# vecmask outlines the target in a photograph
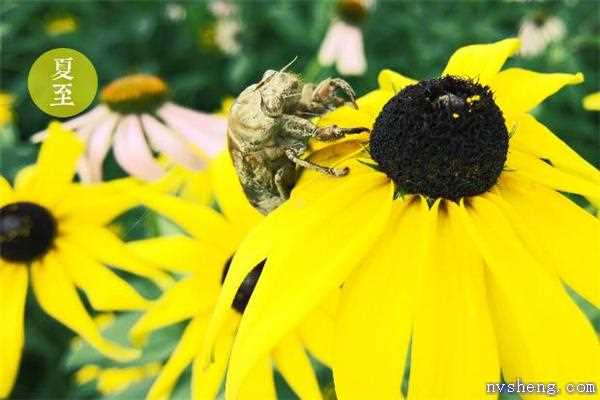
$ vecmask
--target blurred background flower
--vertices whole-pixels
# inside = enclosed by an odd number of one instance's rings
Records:
[[[550,15],[548,15],[543,12],[539,12],[532,18],[525,18],[519,30],[519,35],[522,45],[520,52],[524,57],[532,57],[540,55],[551,43],[562,40],[566,34],[566,28],[565,24],[560,18]]]
[[[0,127],[12,122],[13,120],[13,114],[12,107],[14,100],[13,96],[9,94],[4,92],[0,92]]]
[[[78,173],[84,181],[102,181],[102,170],[103,162],[112,145],[117,163],[130,175],[145,180],[156,180],[165,173],[165,168],[154,158],[153,151],[163,155],[170,161],[193,170],[199,170],[213,157],[225,148],[226,126],[226,119],[220,116],[197,112],[168,101],[169,91],[166,83],[156,76],[144,74],[136,74],[120,78],[112,82],[103,89],[101,95],[101,104],[75,118],[65,122],[65,125],[75,130],[86,144],[86,156],[79,162]],[[43,140],[46,130],[33,136],[34,141]]]
[[[359,25],[366,18],[373,1],[365,0],[337,0],[336,15],[331,22],[320,48],[318,55],[319,63],[325,66],[335,65],[338,72],[343,75],[361,75],[365,73],[367,68],[367,62],[364,49],[363,34]]]
[[[22,167],[36,162],[39,146],[31,143],[31,135],[46,128],[51,118],[35,107],[27,92],[27,74],[35,58],[50,48],[69,47],[82,51],[93,63],[98,73],[100,86],[106,86],[118,78],[143,72],[168,82],[169,102],[199,112],[218,111],[224,98],[235,95],[262,76],[265,69],[281,67],[298,55],[293,71],[314,82],[343,73],[355,73],[348,80],[360,96],[375,85],[378,71],[385,67],[412,72],[422,78],[432,77],[451,51],[467,43],[485,43],[516,35],[527,20],[540,49],[535,57],[515,57],[508,66],[547,71],[582,71],[586,77],[583,84],[565,89],[532,112],[589,162],[597,166],[600,161],[598,141],[598,113],[583,111],[580,100],[600,87],[598,2],[579,0],[540,2],[379,2],[375,5],[360,1],[317,0],[309,2],[286,0],[275,2],[218,0],[207,2],[171,1],[36,1],[4,0],[0,6],[0,90],[11,97],[0,97],[0,115],[13,122],[0,127],[0,172],[11,181]],[[26,336],[21,370],[12,394],[12,398],[87,398],[101,396],[96,387],[74,385],[69,377],[76,369],[93,361],[103,370],[107,367],[100,356],[88,346],[64,360],[73,333],[57,324],[42,311],[30,295],[27,301]],[[208,182],[206,170],[195,172],[186,167],[187,160],[195,166],[196,158],[174,159],[154,145],[145,131],[140,145],[129,146],[116,158],[116,132],[113,128],[112,151],[108,150],[102,161],[102,179],[111,180],[129,174],[118,165],[126,158],[142,151],[151,154],[153,166],[136,173],[152,179],[168,169],[173,175],[166,174],[151,184],[165,186],[189,200],[218,207]],[[147,208],[138,207],[128,211],[111,225],[127,240],[147,238],[167,231],[169,221],[159,218]],[[146,348],[152,350],[139,361],[121,367],[139,366],[158,360],[162,362],[174,349],[168,345],[180,337],[183,327],[179,325],[154,334]],[[106,334],[111,339],[125,338],[135,319],[128,315],[118,315]],[[144,378],[119,393],[121,399],[142,398],[152,381]],[[541,50],[539,27],[530,25],[537,15],[544,15],[546,25],[554,18],[560,22],[546,31]],[[143,293],[158,296],[157,289],[126,275],[122,276]],[[105,113],[115,118],[141,121],[140,114],[117,115],[105,105]],[[591,305],[578,301],[596,321],[596,327],[600,327],[600,314]],[[292,396],[280,376],[275,375],[281,398]],[[178,386],[173,393],[174,398],[188,398],[189,394]],[[320,376],[322,385],[331,387],[331,373]],[[356,19],[351,16],[352,6],[343,14],[343,4],[357,7]],[[586,198],[571,196],[578,204],[587,205]],[[346,36],[334,35],[336,23]],[[320,48],[329,58],[319,63]],[[163,126],[169,125],[157,115],[152,115]],[[586,107],[593,108],[594,100],[585,100]],[[561,22],[565,28],[561,39],[558,34]],[[185,119],[197,129],[196,119]],[[168,135],[169,139],[179,139],[181,135]]]
[[[77,30],[78,26],[77,22],[73,16],[69,15],[64,15],[60,16],[54,16],[49,19],[45,26],[45,29],[48,35],[53,36],[57,36],[73,32]]]

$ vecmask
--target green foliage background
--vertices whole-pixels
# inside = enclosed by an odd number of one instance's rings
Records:
[[[293,69],[315,80],[338,74],[333,69],[319,68],[316,59],[318,48],[334,12],[334,3],[327,1],[238,1],[242,28],[239,39],[243,50],[236,56],[226,56],[207,40],[216,23],[205,2],[195,1],[178,3],[187,11],[183,21],[171,21],[165,12],[170,2],[160,1],[24,1],[6,0],[0,3],[0,89],[15,95],[15,123],[0,132],[0,169],[3,175],[12,177],[19,168],[35,159],[37,148],[27,141],[30,136],[47,125],[49,118],[34,106],[27,92],[27,75],[32,62],[46,50],[57,47],[70,47],[85,53],[95,65],[101,86],[120,76],[135,72],[145,72],[159,75],[169,83],[175,101],[187,107],[209,111],[218,110],[223,98],[236,94],[259,78],[265,69],[282,67],[297,55],[298,59]],[[348,79],[359,94],[375,87],[378,70],[391,68],[414,78],[428,78],[440,73],[453,50],[465,44],[493,41],[516,35],[522,19],[544,12],[563,19],[567,27],[567,38],[550,46],[543,55],[532,59],[514,58],[508,64],[546,72],[584,72],[586,79],[584,84],[563,90],[534,111],[537,117],[593,164],[600,165],[599,121],[600,113],[582,111],[581,99],[586,94],[600,90],[600,2],[571,0],[560,2],[524,1],[379,1],[363,25],[369,69],[365,75]],[[14,394],[14,398],[41,398],[90,397],[95,395],[93,390],[76,389],[71,379],[73,360],[64,361],[72,334],[41,313],[32,297],[28,302],[27,321],[27,345],[20,375]],[[77,31],[57,36],[49,35],[44,28],[48,21],[59,16],[72,16],[78,24]],[[115,164],[110,164],[111,176],[120,175]],[[129,393],[131,399],[143,392]]]

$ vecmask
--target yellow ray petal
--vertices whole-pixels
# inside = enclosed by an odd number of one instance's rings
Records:
[[[409,399],[443,398],[461,400],[467,398],[481,398],[486,383],[500,381],[500,369],[496,340],[487,298],[483,259],[475,249],[460,222],[457,204],[445,201],[438,210],[432,209],[434,223],[428,264],[424,265],[419,293],[421,294],[415,312],[415,323],[412,346],[412,359],[408,395]]]
[[[569,297],[557,276],[547,271],[531,256],[498,208],[485,198],[477,197],[472,199],[469,209],[460,207],[460,215],[466,228],[485,260],[490,306],[498,340],[503,377],[511,383],[518,378],[525,382],[556,382],[561,389],[568,382],[597,382],[600,378],[600,348],[597,337],[590,323]]]
[[[62,127],[61,123],[53,122],[49,125],[48,131],[49,133],[44,141],[40,150],[36,164],[35,175],[31,184],[31,189],[38,196],[50,202],[53,202],[59,199],[63,189],[71,182],[74,175],[77,161],[84,151],[84,145],[74,133]]]
[[[8,202],[11,197],[12,197],[13,191],[10,184],[4,177],[0,175],[0,204],[5,204],[3,203]]]
[[[516,68],[511,68],[500,72],[490,84],[496,102],[504,113],[510,115],[517,115],[531,110],[566,85],[573,85],[583,82],[583,75],[580,73],[574,74],[552,73],[542,73]]]
[[[207,323],[205,318],[198,317],[193,319],[186,328],[175,350],[167,362],[163,367],[160,374],[152,386],[147,396],[147,400],[153,400],[169,398],[171,392],[184,369],[190,364],[198,352],[202,342],[202,336],[204,335]]]
[[[27,270],[25,266],[14,265],[5,263],[0,260],[0,319],[3,325],[0,331],[0,398],[8,397],[11,391],[18,372],[22,352],[24,344],[24,323],[25,303],[28,281]]]
[[[346,160],[358,157],[364,153],[366,154],[366,146],[368,143],[368,137],[364,140],[353,138],[353,140],[343,140],[335,143],[315,142],[311,143],[311,150],[308,159],[311,161],[321,165],[332,167],[337,167],[345,164]],[[315,171],[304,170],[301,176],[300,183],[306,180],[307,175],[321,174]],[[349,174],[356,174],[355,170],[351,169]]]
[[[425,201],[414,200],[394,207],[382,239],[370,252],[361,268],[353,273],[343,287],[334,343],[334,360],[332,365],[337,395],[345,399],[397,399],[401,397],[400,392],[413,323],[414,301],[417,278],[424,257],[427,208]]]
[[[67,231],[64,232],[67,239],[88,253],[95,259],[103,263],[111,265],[113,267],[151,280],[161,287],[167,287],[174,281],[169,275],[145,263],[136,257],[133,253],[129,252],[121,240],[107,229],[83,225],[79,227],[73,226],[69,226]]]
[[[212,243],[208,243],[182,235],[171,235],[162,237],[126,242],[126,249],[148,264],[156,266],[166,270],[178,272],[184,272],[201,271],[205,274],[207,270],[215,270],[217,266],[222,267],[226,260],[232,255],[219,248],[215,248]]]
[[[235,226],[239,227],[245,232],[255,225],[262,219],[262,215],[250,205],[242,189],[228,151],[223,151],[211,164],[209,171],[211,183],[218,203],[220,208],[229,221],[235,222]]]
[[[241,389],[239,397],[236,398],[239,400],[274,400],[277,398],[275,388],[271,358],[265,358],[256,364],[248,376]]]
[[[99,263],[88,255],[82,252],[75,246],[64,240],[60,240],[57,244],[59,257],[62,265],[64,265],[75,285],[84,291],[91,304],[94,309],[103,311],[112,310],[141,310],[145,309],[149,306],[149,302],[138,293],[125,281],[119,277],[108,268]]]
[[[385,69],[380,72],[378,76],[378,80],[379,88],[385,90],[393,92],[393,94],[397,93],[402,90],[407,86],[417,83],[417,81],[406,77],[394,71],[387,69]]]
[[[100,371],[97,380],[97,388],[99,392],[106,396],[123,391],[135,384],[144,380],[155,377],[161,371],[161,363],[155,362],[140,366],[107,368]]]
[[[319,307],[311,312],[298,329],[299,334],[308,351],[315,357],[324,364],[331,365],[332,361],[332,355],[334,340],[334,335],[335,323],[334,316],[329,314],[321,307]]]
[[[133,180],[118,180],[119,184],[114,183],[90,184],[73,186],[69,190],[66,196],[67,200],[56,205],[56,214],[61,215],[68,215],[79,224],[84,222],[96,225],[105,225],[132,207],[139,205],[139,199],[130,194],[130,190],[138,185]]]
[[[266,258],[272,247],[274,240],[285,234],[289,231],[289,226],[294,226],[295,219],[303,223],[321,218],[320,214],[316,212],[325,201],[328,205],[325,212],[348,204],[355,199],[348,199],[348,193],[353,193],[377,178],[383,174],[366,174],[350,175],[337,187],[331,189],[331,179],[314,179],[304,185],[300,185],[295,188],[291,199],[268,215],[265,219],[249,232],[236,251],[218,299],[207,333],[204,351],[200,357],[206,365],[210,358],[210,351],[239,287],[249,272],[260,262]]]
[[[48,253],[41,262],[35,262],[31,267],[33,289],[39,304],[45,312],[75,332],[106,356],[119,361],[129,361],[138,357],[140,353],[135,350],[124,348],[103,338],[98,328],[85,309],[79,298],[73,283],[59,261],[53,253]]]
[[[318,215],[306,216],[302,222],[289,218],[287,232],[282,234],[268,258],[264,269],[244,314],[232,353],[226,388],[226,393],[235,398],[246,375],[257,361],[271,350],[281,338],[294,327],[333,290],[340,286],[381,234],[388,219],[392,204],[393,186],[385,180],[376,179],[366,184],[362,184],[353,191],[348,190],[344,198],[337,197],[321,202],[322,207],[315,210]],[[357,220],[367,222],[357,227]],[[359,176],[353,180],[361,182]]]
[[[507,58],[516,53],[520,46],[520,40],[512,38],[489,44],[482,44],[470,45],[457,49],[450,58],[446,67],[442,75],[455,75],[473,79],[478,82],[484,84],[489,84],[493,78],[500,70],[504,64]]]
[[[218,282],[208,282],[204,280],[204,277],[199,274],[181,280],[164,293],[159,300],[155,301],[151,309],[144,314],[136,323],[131,330],[130,335],[133,342],[137,345],[141,345],[149,333],[155,330],[192,317],[200,313],[201,311],[208,312],[213,305],[219,290]]]
[[[273,351],[273,357],[275,364],[287,382],[300,399],[313,400],[321,400],[322,398],[318,382],[308,357],[301,342],[295,334],[290,334],[283,339]]]
[[[583,107],[587,110],[600,111],[600,92],[597,92],[584,97],[583,102]]]
[[[529,154],[523,153],[516,149],[510,149],[506,165],[507,172],[516,176],[522,176],[551,188],[561,191],[580,194],[592,198],[600,199],[600,185],[583,178],[562,171]]]
[[[223,216],[214,210],[207,206],[195,203],[169,195],[142,189],[137,192],[143,204],[148,207],[171,220],[192,236],[219,247],[228,252],[232,253],[240,238],[238,237],[239,233],[227,222]]]
[[[217,395],[223,381],[231,349],[235,335],[235,331],[239,325],[240,315],[235,311],[231,310],[227,318],[224,329],[217,339],[214,352],[215,356],[214,361],[208,368],[204,368],[202,361],[199,357],[196,357],[193,364],[192,385],[192,398],[199,400],[213,400]]]
[[[565,172],[577,175],[596,183],[600,185],[600,171],[585,160],[546,127],[529,114],[522,114],[508,122],[509,126],[514,125],[516,132],[511,138],[510,142],[510,146],[523,152],[531,155],[551,161],[553,166]]]
[[[348,105],[343,106],[321,117],[318,122],[318,126],[325,126],[336,125],[342,127],[363,127],[371,129],[376,118],[383,107],[389,100],[394,95],[394,91],[382,90],[374,90],[357,99],[358,110],[352,106]],[[350,136],[348,139],[352,139]]]
[[[519,233],[526,244],[531,248],[539,248],[536,258],[557,272],[565,282],[594,305],[600,308],[600,221],[563,196],[545,187],[512,177],[506,174],[497,186],[499,196],[489,198],[501,208],[516,228],[523,225]]]

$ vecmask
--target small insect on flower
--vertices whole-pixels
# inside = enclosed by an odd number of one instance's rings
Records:
[[[346,103],[345,99],[337,95],[338,90],[347,96],[356,109],[355,92],[346,81],[338,78],[329,78],[317,84],[304,83],[298,75],[286,71],[293,61],[279,71],[267,70],[262,77],[261,81],[246,88],[234,102],[229,116],[228,135],[229,150],[241,184],[250,203],[263,214],[268,214],[288,199],[291,191],[298,177],[298,167],[312,169],[322,173],[334,176],[343,176],[348,174],[349,168],[342,169],[325,167],[300,158],[307,149],[309,139],[314,138],[320,141],[331,141],[342,138],[347,134],[356,134],[370,130],[364,127],[343,128],[336,126],[317,127],[309,118],[321,115]]]

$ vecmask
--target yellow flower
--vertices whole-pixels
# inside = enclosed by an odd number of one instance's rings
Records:
[[[165,195],[162,199],[153,194],[143,201],[149,207],[170,218],[188,232],[191,236],[170,236],[128,243],[129,248],[145,260],[186,275],[183,279],[165,293],[136,324],[131,331],[133,341],[140,344],[151,331],[185,320],[189,322],[176,348],[149,392],[148,399],[167,398],[187,365],[193,364],[192,394],[195,399],[210,399],[216,396],[223,380],[231,345],[242,313],[258,280],[264,261],[258,259],[252,272],[245,278],[227,312],[227,321],[217,340],[213,364],[205,369],[197,363],[197,357],[201,352],[205,330],[233,254],[245,233],[263,217],[247,203],[227,153],[222,153],[210,169],[217,199],[223,215],[207,207]],[[272,361],[293,389],[302,399],[321,399],[319,387],[304,346],[323,361],[327,362],[331,336],[331,320],[325,310],[335,306],[335,299],[333,295],[327,303],[279,341],[269,355],[265,354],[253,367],[251,375],[244,384],[241,392],[249,399],[266,399],[275,398]]]
[[[68,33],[74,32],[78,27],[77,21],[73,17],[69,16],[65,16],[63,17],[53,18],[47,23],[45,27],[47,34],[54,36],[62,35]]]
[[[12,107],[14,100],[13,96],[9,94],[4,92],[0,92],[0,127],[1,127],[13,121],[13,116]]]
[[[600,92],[597,92],[584,97],[583,101],[583,105],[584,109],[594,111],[600,111]]]
[[[26,168],[18,175],[13,189],[4,178],[0,176],[0,311],[3,325],[0,334],[0,399],[9,395],[17,373],[24,340],[24,328],[23,323],[26,294],[29,280],[39,305],[46,313],[75,332],[105,355],[118,360],[130,360],[138,356],[138,351],[121,347],[104,339],[82,303],[76,288],[84,292],[92,307],[97,310],[143,310],[149,303],[105,265],[107,265],[164,283],[170,279],[166,274],[146,265],[127,251],[122,242],[105,227],[114,218],[135,204],[133,198],[123,193],[127,182],[115,181],[110,184],[84,186],[72,182],[76,163],[83,150],[83,144],[69,131],[64,130],[60,124],[52,123],[49,128],[49,136],[41,148],[36,165]]]
[[[96,380],[98,391],[105,396],[121,392],[131,386],[144,380],[155,377],[160,372],[161,364],[157,362],[153,362],[141,366],[123,367],[118,367],[102,368],[96,365],[86,365],[76,372],[75,379],[78,384],[82,385],[92,381]]]
[[[359,111],[345,106],[322,119],[323,124],[373,127],[368,151],[339,160],[352,169],[349,176],[341,179],[305,173],[289,199],[252,230],[238,248],[207,331],[206,343],[213,345],[238,286],[259,259],[267,259],[260,281],[242,318],[230,358],[226,391],[227,399],[236,399],[250,369],[333,289],[343,286],[336,321],[332,366],[339,399],[401,399],[400,388],[410,349],[409,399],[472,399],[485,397],[486,383],[508,381],[567,383],[600,381],[600,348],[593,327],[566,292],[565,284],[596,306],[600,306],[600,222],[558,192],[568,192],[600,198],[600,173],[527,112],[564,86],[581,82],[581,74],[546,74],[515,68],[500,71],[506,59],[520,48],[518,40],[508,39],[496,43],[463,47],[454,53],[440,78],[418,82],[386,69],[379,75],[379,89],[359,99]],[[330,152],[339,152],[348,142],[334,145]],[[200,362],[210,365],[208,350]]]

